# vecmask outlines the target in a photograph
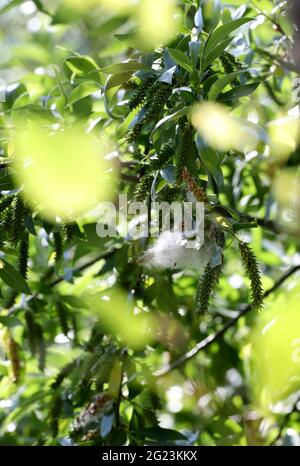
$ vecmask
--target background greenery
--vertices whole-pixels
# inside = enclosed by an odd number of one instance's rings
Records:
[[[0,112],[1,311],[0,316],[0,445],[141,445],[148,444],[213,445],[300,445],[297,402],[300,384],[299,251],[299,142],[297,94],[293,91],[298,72],[293,60],[293,26],[287,17],[288,2],[267,0],[229,1],[210,0],[152,1],[41,1],[0,0],[0,78],[7,84]],[[79,133],[85,131],[99,150],[99,158],[110,152],[110,167],[103,166],[94,186],[100,187],[99,198],[114,201],[120,191],[133,199],[150,201],[150,191],[155,189],[159,200],[184,200],[191,197],[205,201],[207,228],[212,225],[215,248],[204,276],[192,270],[174,271],[143,267],[139,260],[149,241],[118,238],[100,239],[95,232],[100,209],[80,208],[77,216],[63,216],[66,196],[71,193],[71,206],[79,192],[79,200],[95,180],[88,168],[93,156],[91,145],[80,146]],[[18,158],[27,156],[29,151],[41,162],[27,179]],[[194,105],[208,101],[213,106],[194,109]],[[43,207],[35,193],[44,192]],[[53,147],[50,138],[62,134]],[[262,287],[267,295],[261,307]]]

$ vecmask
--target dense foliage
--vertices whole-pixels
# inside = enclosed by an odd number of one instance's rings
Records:
[[[300,444],[298,405],[300,358],[298,302],[300,290],[299,276],[299,133],[297,97],[297,68],[293,60],[294,27],[288,17],[288,2],[265,0],[201,0],[118,2],[95,1],[0,0],[0,77],[6,89],[0,92],[0,280],[0,445],[119,445],[170,444],[193,445],[243,445]],[[180,256],[172,234],[158,245],[151,238],[126,236],[99,238],[97,231],[103,212],[95,200],[117,203],[119,192],[150,207],[150,201],[197,201],[205,203],[205,248],[195,252],[199,267],[172,267],[170,261]],[[35,162],[27,168],[27,157],[31,156]]]

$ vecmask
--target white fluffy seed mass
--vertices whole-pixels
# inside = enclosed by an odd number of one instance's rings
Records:
[[[214,242],[206,239],[200,248],[190,248],[186,247],[186,238],[182,232],[178,232],[164,231],[157,239],[153,246],[148,249],[140,259],[139,262],[148,267],[166,268],[175,269],[193,269],[201,273],[209,261],[214,247]]]

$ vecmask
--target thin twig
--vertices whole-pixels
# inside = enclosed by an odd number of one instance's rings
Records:
[[[239,320],[242,317],[252,310],[252,306],[250,304],[243,308],[236,317],[230,320],[218,331],[208,336],[204,339],[198,343],[190,350],[181,356],[176,360],[156,372],[155,375],[158,378],[163,376],[169,373],[173,370],[185,364],[193,358],[200,352],[207,348],[222,337],[226,333],[228,329],[232,328]],[[287,272],[275,283],[273,287],[268,290],[264,293],[264,298],[268,297],[272,293],[276,290],[291,276],[295,273],[300,270],[300,265],[298,265],[293,267]]]

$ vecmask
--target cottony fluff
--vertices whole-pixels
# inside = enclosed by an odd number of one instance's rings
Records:
[[[201,273],[209,261],[212,254],[212,250],[214,245],[213,241],[207,239],[199,249],[186,247],[186,238],[182,232],[176,232],[164,231],[158,238],[152,247],[148,249],[140,259],[139,262],[149,267],[167,268],[174,269],[184,269],[188,268],[196,270]]]

